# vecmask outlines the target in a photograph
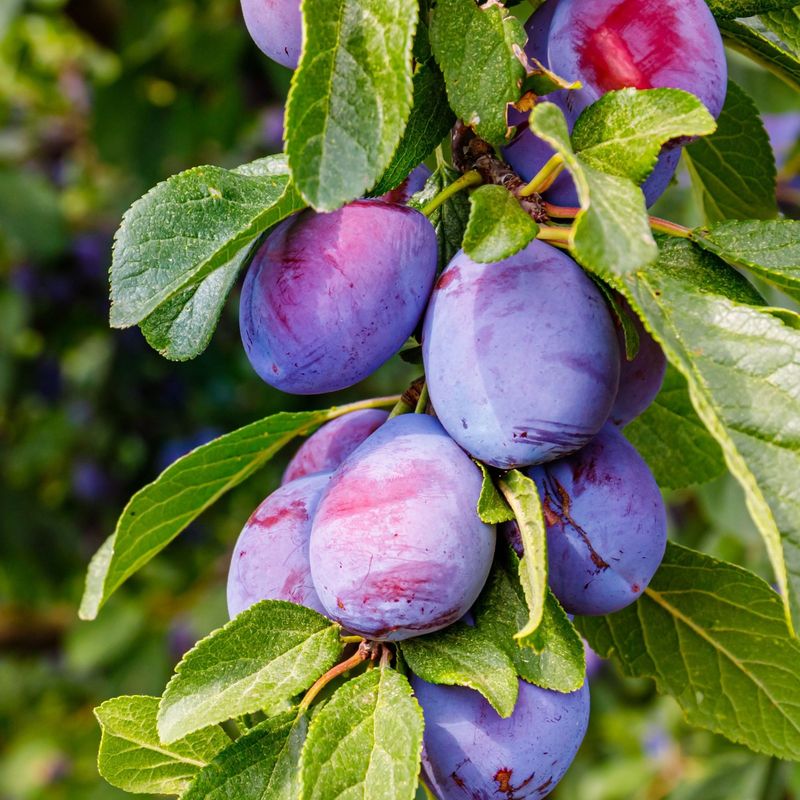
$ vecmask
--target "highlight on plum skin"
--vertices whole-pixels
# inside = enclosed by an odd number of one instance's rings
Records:
[[[620,363],[616,331],[606,304],[595,284],[569,256],[537,239],[522,251],[496,264],[477,264],[461,251],[456,255],[436,283],[423,326],[423,358],[431,401],[443,426],[455,441],[477,459],[499,468],[527,466],[559,458],[584,446],[605,424],[617,393]]]
[[[589,716],[589,691],[587,683],[577,691],[567,694],[546,690],[520,680],[518,701],[512,716],[502,719],[479,693],[469,688],[429,684],[415,675],[411,684],[423,710],[425,721],[423,759],[424,774],[439,800],[461,800],[465,798],[544,798],[553,791],[572,763],[586,733]]]
[[[241,6],[244,19],[249,34],[261,51],[273,60],[291,69],[296,69],[300,58],[302,43],[302,17],[300,7],[300,0],[241,0]]]
[[[619,611],[638,599],[659,567],[665,551],[667,526],[666,513],[661,493],[649,468],[635,449],[614,425],[608,424],[584,449],[564,459],[532,469],[528,473],[539,489],[547,531],[549,585],[567,612],[584,615],[602,615]]]
[[[475,510],[482,484],[481,472],[432,416],[407,414],[392,419],[382,426],[337,469],[318,507],[311,534],[310,558],[313,581],[326,613],[348,630],[373,640],[396,641],[442,629],[460,619],[474,603],[488,576],[495,548],[495,529],[481,521]]]
[[[718,117],[723,107],[727,88],[727,64],[721,35],[709,7],[704,0],[560,0],[553,14],[548,41],[548,61],[551,69],[568,80],[580,79],[584,87],[574,92],[573,121],[583,109],[608,91],[629,87],[640,89],[659,88],[679,88],[698,96],[713,116]]]
[[[234,549],[228,575],[227,596],[229,615],[231,619],[255,603],[264,600],[283,600],[305,606],[321,613],[325,613],[312,582],[309,563],[309,541],[312,520],[322,494],[330,479],[330,474],[318,474],[298,479],[281,487],[267,497],[253,513],[240,534]]]
[[[621,326],[618,326],[621,360],[619,391],[611,412],[610,421],[622,428],[646,411],[660,391],[666,371],[667,362],[663,350],[647,331],[639,318],[622,296],[617,296],[623,311],[633,322],[639,337],[639,348],[635,357],[630,361],[626,359],[624,336]]]
[[[389,412],[379,409],[362,409],[332,420],[321,427],[302,444],[288,465],[282,477],[282,485],[308,475],[323,472],[332,472],[362,443],[379,427],[388,420]]]
[[[320,394],[349,387],[370,375],[400,349],[415,328],[425,308],[436,271],[438,255],[436,235],[430,222],[418,211],[402,205],[361,199],[325,215],[308,209],[285,220],[269,236],[252,261],[244,282],[240,304],[240,329],[244,348],[254,369],[264,381],[278,389],[295,394]]]

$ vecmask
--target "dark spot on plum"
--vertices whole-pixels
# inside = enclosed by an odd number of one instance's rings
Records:
[[[537,787],[536,788],[536,792],[542,793],[550,787],[552,783],[552,778],[549,779]]]
[[[497,771],[493,777],[494,781],[498,784],[498,789],[497,791],[508,794],[513,793],[510,783],[513,770],[505,768],[502,768]]]
[[[641,592],[641,588],[639,584],[635,583],[631,586],[633,593],[638,594]]]
[[[279,371],[278,365],[275,363],[272,364],[272,369],[273,373],[277,374]]]
[[[461,420],[462,426],[466,431],[468,428],[468,424],[465,418],[462,417]]]
[[[337,598],[337,607],[341,610],[345,610],[345,606],[343,602],[340,598]]]

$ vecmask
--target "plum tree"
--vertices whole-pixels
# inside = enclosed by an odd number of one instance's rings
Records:
[[[282,484],[286,484],[299,478],[316,473],[333,471],[364,441],[388,419],[388,412],[378,409],[362,409],[335,419],[323,426],[304,442],[288,465],[283,475]]]
[[[425,319],[423,331],[423,357],[430,395],[440,421],[452,438],[475,457],[497,467],[508,468],[545,462],[575,451],[588,442],[606,422],[619,386],[619,350],[614,326],[604,300],[596,286],[570,257],[537,239],[516,255],[495,264],[477,264],[462,252],[456,255],[438,280]]]
[[[635,357],[629,361],[625,356],[624,336],[621,327],[618,329],[621,357],[620,383],[619,389],[610,418],[614,424],[623,427],[640,415],[648,408],[660,390],[666,370],[666,358],[662,349],[645,329],[640,320],[622,296],[617,297],[624,313],[632,320],[639,337],[639,348]]]
[[[661,562],[666,548],[666,512],[660,491],[646,463],[616,427],[609,423],[584,449],[565,459],[532,469],[529,473],[536,483],[542,500],[547,532],[549,579],[552,590],[568,612],[585,615],[611,614],[635,601],[646,588]]]
[[[469,688],[429,684],[414,675],[412,685],[423,710],[425,722],[423,763],[426,775],[439,800],[461,800],[465,798],[543,798],[552,792],[571,764],[585,736],[589,715],[589,692],[587,684],[575,692],[564,694],[540,688],[520,679],[518,700],[513,715],[503,720],[479,693]]]
[[[564,78],[581,80],[582,88],[571,93],[570,109],[574,120],[585,107],[610,90],[625,88],[676,88],[695,94],[715,117],[721,113],[727,90],[727,66],[721,35],[707,3],[702,0],[559,0],[553,14],[548,36],[548,62],[551,69]]]
[[[299,0],[241,0],[242,11],[247,29],[257,46],[268,56],[275,61],[291,69],[295,69],[299,61],[302,44],[302,19]]]
[[[309,539],[312,520],[321,496],[330,479],[328,472],[296,480],[281,487],[267,497],[258,507],[246,523],[235,545],[228,574],[227,597],[229,614],[232,618],[261,599],[286,600],[325,613],[310,576],[309,557]]]
[[[310,546],[311,573],[318,595],[329,616],[349,630],[375,640],[400,640],[441,629],[462,617],[476,599],[488,576],[495,547],[495,528],[482,522],[475,511],[482,484],[480,471],[433,417],[422,415],[402,415],[385,423],[336,470],[320,503],[312,527]]]
[[[360,200],[325,215],[307,209],[283,222],[272,232],[255,257],[245,278],[240,305],[240,328],[244,348],[256,372],[270,385],[293,394],[316,394],[347,388],[371,374],[398,350],[414,330],[422,314],[433,282],[437,264],[436,234],[430,222],[419,212],[406,206],[374,200]],[[370,230],[382,232],[380,237],[364,236]]]

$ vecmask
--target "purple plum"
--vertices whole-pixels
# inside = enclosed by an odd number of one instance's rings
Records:
[[[416,413],[393,418],[383,425],[336,470],[317,510],[312,529],[310,545],[311,572],[317,593],[329,616],[349,630],[374,640],[396,641],[442,629],[463,617],[477,598],[489,574],[495,547],[495,530],[477,517],[476,505],[482,486],[481,472],[434,418]]]
[[[423,189],[427,181],[431,176],[431,171],[424,163],[417,166],[406,178],[403,182],[393,189],[380,196],[381,200],[392,203],[407,204],[413,195]]]
[[[425,722],[423,765],[432,788],[440,800],[490,800],[494,798],[523,799],[543,798],[551,793],[571,765],[586,733],[589,716],[589,691],[587,685],[569,694],[563,694],[520,681],[517,705],[510,718],[502,719],[479,693],[469,688],[429,684],[415,676],[411,683],[423,711]]]
[[[584,615],[601,615],[615,612],[634,602],[645,589],[661,563],[666,545],[666,512],[660,491],[646,463],[616,427],[609,424],[583,449],[570,457],[530,470],[529,475],[536,482],[542,500],[547,532],[550,587],[567,612]]]
[[[231,618],[257,602],[268,599],[289,601],[325,613],[311,579],[309,563],[309,542],[312,520],[322,494],[331,476],[324,473],[298,479],[281,487],[266,498],[251,516],[241,533],[234,549],[229,571],[227,589],[228,610]]]
[[[242,11],[247,29],[257,46],[271,59],[291,69],[296,69],[300,58],[302,43],[302,17],[300,7],[300,0],[241,0]]]
[[[290,462],[283,475],[282,484],[286,484],[304,476],[321,472],[332,472],[365,440],[388,419],[388,412],[380,409],[365,409],[347,414],[332,421],[323,426],[304,442]]]
[[[402,205],[362,199],[326,215],[308,209],[284,221],[270,235],[253,260],[244,283],[240,305],[240,330],[247,356],[259,376],[273,387],[295,394],[319,394],[349,387],[370,375],[400,349],[415,328],[425,308],[437,267],[437,238],[431,223],[418,211]]]
[[[651,405],[661,388],[666,370],[666,358],[662,349],[644,327],[640,319],[623,298],[618,296],[623,311],[633,322],[639,337],[639,348],[635,357],[630,361],[626,359],[624,336],[621,326],[617,327],[619,340],[621,357],[620,386],[609,420],[622,428],[640,415]]]
[[[606,422],[618,390],[620,356],[614,325],[600,290],[568,255],[538,240],[513,256],[495,264],[477,264],[462,252],[457,254],[437,281],[423,327],[423,358],[431,400],[442,425],[458,444],[481,461],[502,468],[532,465],[559,458],[584,446]]]
[[[551,69],[566,80],[581,80],[582,88],[570,93],[574,121],[582,109],[609,91],[629,87],[641,89],[658,88],[676,88],[695,94],[716,118],[721,112],[727,91],[727,64],[722,39],[712,13],[704,0],[559,0],[553,15],[548,39],[548,61]]]

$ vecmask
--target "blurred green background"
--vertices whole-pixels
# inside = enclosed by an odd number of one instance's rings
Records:
[[[193,363],[170,364],[147,347],[137,330],[109,331],[106,271],[113,233],[123,211],[156,181],[201,162],[232,166],[281,149],[282,107],[290,75],[259,54],[244,30],[236,0],[0,0],[0,800],[102,800],[127,796],[104,784],[95,771],[98,732],[91,708],[117,694],[159,694],[181,654],[201,636],[225,621],[224,585],[229,551],[248,514],[276,484],[286,456],[224,500],[116,594],[95,623],[78,623],[76,611],[88,558],[110,532],[127,498],[178,456],[207,439],[278,410],[323,407],[331,398],[292,398],[265,387],[251,371],[239,344],[236,297],[231,299],[210,349]],[[656,698],[652,685],[623,679],[603,665],[593,679],[593,713],[589,738],[577,762],[555,797],[588,800],[774,799],[800,795],[800,775],[792,766],[757,758],[713,735],[688,730],[672,700]],[[769,578],[761,543],[748,520],[740,493],[729,479],[669,497],[674,538],[757,570]],[[734,73],[762,105],[785,166],[780,189],[787,214],[797,210],[798,100],[776,80],[734,58]],[[397,360],[337,400],[402,391],[415,370]],[[659,212],[690,223],[697,215],[685,180],[660,205]]]

